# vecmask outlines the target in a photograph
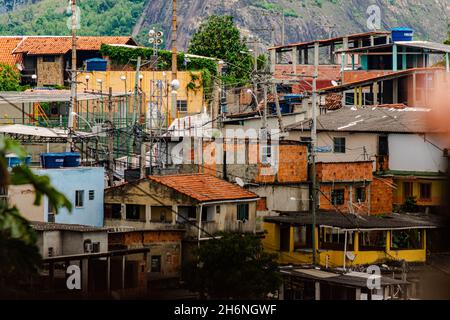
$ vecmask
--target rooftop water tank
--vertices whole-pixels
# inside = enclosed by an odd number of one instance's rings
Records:
[[[64,153],[43,153],[45,154],[41,154],[41,159],[42,167],[48,169],[58,169],[64,167],[65,155]]]
[[[414,30],[410,28],[406,27],[397,27],[399,28],[395,28],[391,29],[392,35],[392,40],[393,42],[406,41],[412,41],[413,39],[414,34]]]
[[[86,67],[86,71],[106,71],[107,69],[107,60],[102,59],[98,58],[94,58],[85,61]]]
[[[12,168],[16,166],[18,166],[24,163],[28,166],[30,165],[31,161],[31,156],[28,156],[24,159],[23,160],[19,158],[16,154],[9,154],[7,155],[6,156],[7,166],[8,168]]]
[[[66,152],[68,153],[64,153],[64,167],[79,167],[81,162],[81,155],[80,153],[72,152]]]

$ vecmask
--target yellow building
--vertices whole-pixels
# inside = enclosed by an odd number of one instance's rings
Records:
[[[405,172],[394,172],[394,183],[398,187],[394,191],[393,200],[393,204],[398,206],[403,205],[408,198],[414,198],[418,206],[427,207],[436,207],[444,205],[444,197],[446,181],[446,177],[438,173]]]
[[[438,227],[431,222],[424,219],[407,215],[394,215],[386,217],[374,216],[366,216],[362,219],[352,215],[343,215],[336,212],[318,212],[316,218],[315,240],[316,258],[316,263],[325,267],[347,267],[380,263],[392,260],[411,262],[426,262],[426,230]],[[271,217],[266,217],[264,227],[267,233],[263,243],[266,250],[270,252],[277,253],[281,264],[312,264],[312,217],[310,213],[296,213],[283,216]]]
[[[94,71],[92,72],[83,72],[78,75],[78,91],[93,91],[107,93],[111,87],[114,94],[126,94],[133,95],[135,90],[136,78],[136,71]],[[182,117],[202,112],[205,103],[201,72],[179,71],[177,76],[181,86],[177,91],[177,117]],[[145,107],[146,112],[150,101],[155,101],[162,96],[163,112],[171,111],[172,105],[172,90],[170,86],[171,80],[171,76],[170,72],[158,71],[140,71],[139,87],[140,91],[144,93]],[[160,80],[163,85],[163,89],[159,90],[157,84]]]

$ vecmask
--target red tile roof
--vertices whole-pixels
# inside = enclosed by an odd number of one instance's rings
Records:
[[[201,202],[206,202],[232,200],[253,199],[259,198],[256,194],[229,182],[210,175],[202,174],[187,174],[185,175],[182,174],[178,175],[156,176],[150,176],[149,179],[166,186]]]
[[[30,37],[24,37],[24,39],[14,51],[14,53],[25,53],[29,55],[58,55],[65,54],[71,50],[72,44],[72,38],[68,36],[32,36]],[[77,50],[92,51],[100,50],[101,44],[137,44],[131,37],[95,37],[91,36],[85,37],[81,36],[77,38]]]
[[[12,52],[22,40],[22,37],[0,37],[0,63],[4,63],[9,65],[14,66],[19,62],[20,58],[18,55],[14,55]]]

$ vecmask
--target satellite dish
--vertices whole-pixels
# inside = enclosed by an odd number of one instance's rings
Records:
[[[331,82],[334,87],[338,86],[338,83],[337,82],[333,80],[332,82],[331,80]]]
[[[244,181],[242,179],[238,177],[236,177],[235,180],[237,184],[241,187],[244,187],[245,185]]]
[[[354,261],[356,257],[354,253],[352,252],[347,252],[346,255],[347,259],[351,261]]]

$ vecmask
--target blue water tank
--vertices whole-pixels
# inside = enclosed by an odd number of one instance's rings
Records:
[[[406,41],[412,41],[413,39],[414,34],[414,30],[410,28],[406,27],[397,27],[399,28],[395,28],[391,29],[392,35],[392,40],[393,42]]]
[[[106,71],[107,69],[107,60],[102,59],[98,58],[94,58],[85,61],[86,65],[86,70],[89,71]]]
[[[81,163],[81,155],[80,153],[72,152],[66,152],[68,153],[64,153],[64,167],[79,167]]]
[[[10,155],[6,155],[7,165],[10,168],[21,165],[24,163],[28,166],[30,165],[31,161],[31,156],[28,156],[24,159],[23,160],[18,157],[17,155],[13,154],[8,154]]]
[[[65,155],[65,153],[43,153],[45,154],[41,154],[41,159],[42,167],[48,169],[56,169],[64,167]]]

